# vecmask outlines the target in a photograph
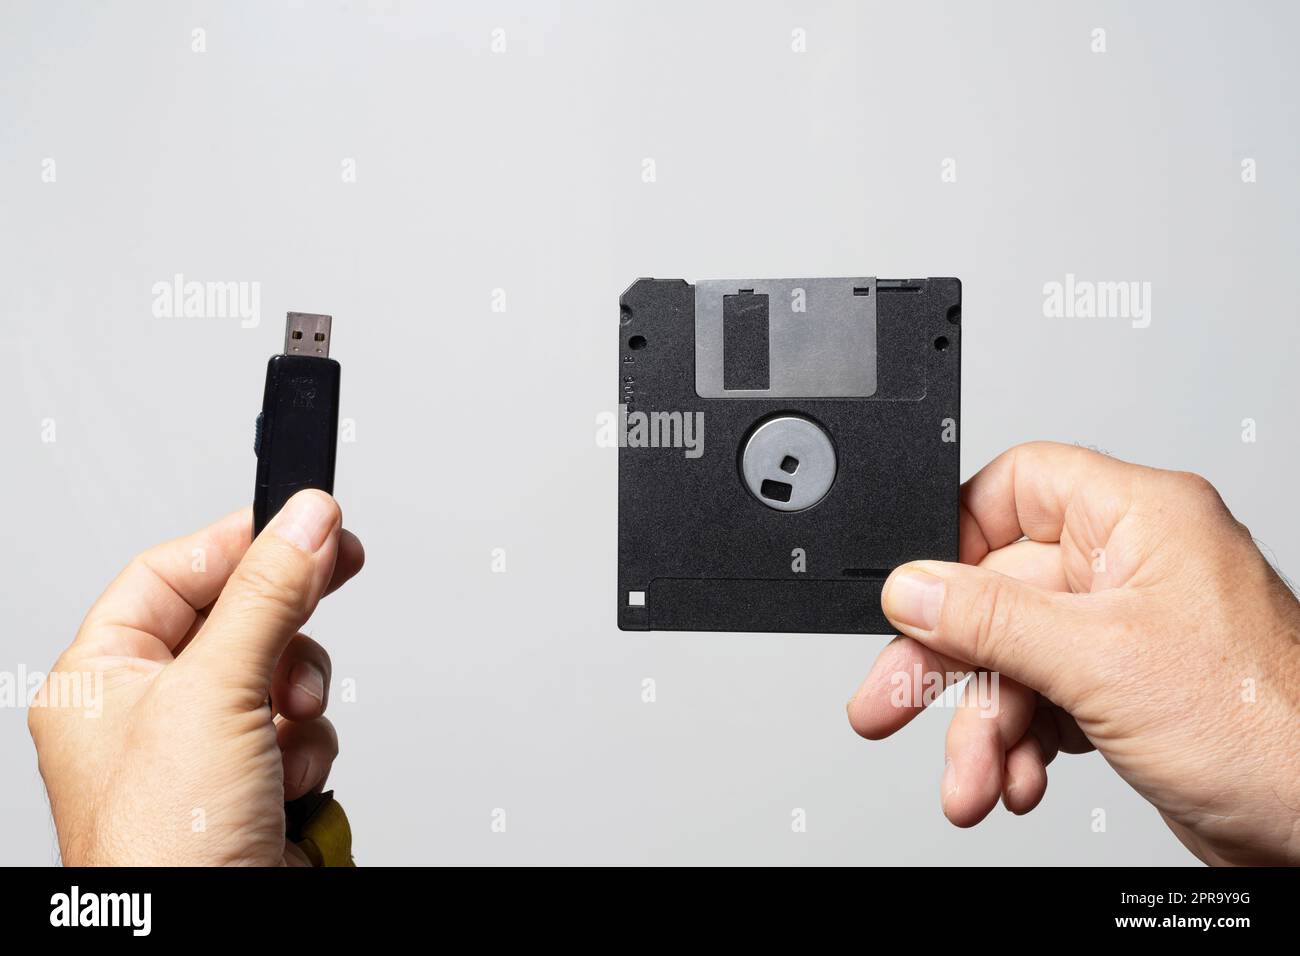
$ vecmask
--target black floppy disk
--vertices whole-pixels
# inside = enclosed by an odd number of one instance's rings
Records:
[[[638,280],[621,295],[619,339],[619,499],[618,625],[623,630],[673,630],[892,633],[879,605],[882,583],[897,565],[916,559],[956,560],[958,553],[961,284],[956,278],[911,279],[842,278],[836,279]]]

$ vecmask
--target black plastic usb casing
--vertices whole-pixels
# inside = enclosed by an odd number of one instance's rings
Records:
[[[331,317],[306,313],[288,313],[285,353],[272,356],[268,361],[262,409],[257,418],[254,445],[257,463],[254,509],[254,534],[258,534],[274,514],[298,491],[311,487],[332,494],[335,468],[341,365],[328,357]]]

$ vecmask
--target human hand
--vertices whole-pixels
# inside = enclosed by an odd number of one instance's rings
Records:
[[[322,787],[337,751],[337,738],[324,713],[331,660],[321,646],[299,632],[323,595],[358,573],[365,557],[358,538],[341,529],[341,513],[333,498],[316,490],[296,494],[251,543],[251,509],[244,509],[195,534],[149,550],[132,561],[89,611],[74,641],[60,657],[28,715],[65,863],[71,865],[308,865],[307,857],[285,840],[284,802]],[[58,699],[71,682],[98,688],[96,715]]]
[[[1208,482],[1197,476],[1130,465],[1081,448],[1037,442],[1004,452],[962,487],[959,563],[921,561],[899,567],[882,591],[883,610],[902,636],[887,646],[847,708],[851,726],[864,737],[879,739],[898,731],[926,704],[893,696],[901,672],[951,673],[983,668],[1000,672],[997,713],[972,705],[957,708],[946,739],[947,763],[941,785],[944,814],[959,827],[975,825],[1002,799],[1015,814],[1029,812],[1045,795],[1047,765],[1059,751],[1098,750],[1125,780],[1155,806],[1180,840],[1206,863],[1300,863],[1300,605]]]

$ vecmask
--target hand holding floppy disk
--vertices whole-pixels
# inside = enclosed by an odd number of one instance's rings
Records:
[[[1047,789],[1046,767],[1057,753],[1098,749],[1127,782],[1154,805],[1181,842],[1209,863],[1272,864],[1300,862],[1300,713],[1294,688],[1300,685],[1300,603],[1209,483],[1198,476],[1137,466],[1077,447],[1037,442],[1004,453],[965,484],[962,497],[961,563],[922,561],[899,568],[887,581],[882,601],[891,625],[905,636],[887,646],[847,709],[856,732],[874,740],[897,732],[933,700],[907,697],[913,674],[1000,674],[991,701],[960,693],[948,734],[941,790],[945,815],[960,827],[976,824],[1001,800],[1016,814],[1034,809]]]

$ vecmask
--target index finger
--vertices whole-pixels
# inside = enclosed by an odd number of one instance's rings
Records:
[[[1101,545],[1127,509],[1132,495],[1132,478],[1138,467],[1082,447],[1050,442],[1035,442],[1016,446],[998,456],[962,486],[960,520],[960,561],[975,565],[989,553],[1025,537],[1040,542],[1061,542],[1063,533],[1071,534],[1080,547]]]
[[[82,632],[89,633],[104,625],[121,627],[157,638],[170,651],[186,635],[200,611],[215,601],[234,568],[250,545],[252,537],[251,508],[245,507],[194,533],[153,547],[134,558],[109,586],[88,612]]]
[[[119,648],[129,656],[145,656],[166,660],[191,635],[219,595],[252,541],[252,508],[243,507],[199,531],[150,548],[133,559],[92,606],[78,635],[101,635],[103,626],[120,629],[119,635],[128,638]],[[364,550],[359,539],[346,529],[341,533],[334,575],[325,593],[332,592],[356,574],[364,563]]]

